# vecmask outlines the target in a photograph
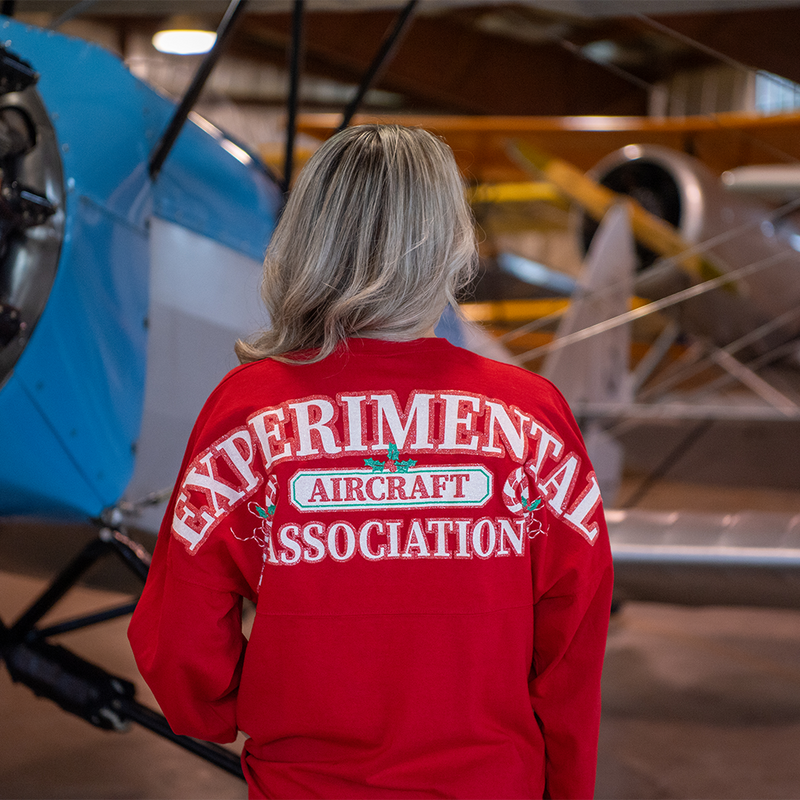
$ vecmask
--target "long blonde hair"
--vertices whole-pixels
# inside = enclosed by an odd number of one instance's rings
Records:
[[[431,329],[448,303],[456,308],[456,294],[472,278],[476,262],[475,225],[464,195],[464,187],[450,148],[438,138],[421,129],[392,125],[367,125],[347,128],[329,139],[308,162],[300,174],[266,252],[262,292],[272,326],[249,343],[238,341],[235,349],[242,364],[269,357],[284,361],[310,363],[325,358],[348,336],[403,340],[414,339]]]

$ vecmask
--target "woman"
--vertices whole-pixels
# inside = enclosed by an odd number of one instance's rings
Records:
[[[577,427],[562,397],[550,383],[522,369],[486,360],[434,336],[432,327],[472,272],[475,256],[473,226],[452,152],[425,131],[394,126],[361,126],[336,134],[311,159],[300,176],[266,254],[263,292],[272,327],[252,343],[236,345],[242,365],[231,372],[211,395],[195,426],[129,635],[138,663],[175,731],[217,742],[231,742],[240,730],[248,734],[242,762],[252,797],[592,797],[600,707],[599,684],[611,595],[611,561],[599,491]],[[248,642],[241,633],[241,598],[257,603],[256,619]]]

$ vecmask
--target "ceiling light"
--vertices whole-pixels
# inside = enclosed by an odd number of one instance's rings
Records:
[[[216,33],[203,23],[196,19],[183,16],[171,17],[164,27],[153,36],[152,43],[157,50],[163,53],[183,55],[201,54],[209,51],[213,46],[216,40]]]

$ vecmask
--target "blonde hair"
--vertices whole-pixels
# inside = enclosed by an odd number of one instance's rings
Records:
[[[242,364],[269,357],[284,361],[310,363],[325,358],[348,336],[409,340],[428,332],[449,303],[457,310],[456,295],[473,276],[476,262],[475,227],[452,151],[444,142],[424,130],[393,125],[365,125],[346,129],[333,136],[314,154],[300,174],[265,254],[262,296],[270,315],[271,327],[249,343],[238,341],[235,349]]]

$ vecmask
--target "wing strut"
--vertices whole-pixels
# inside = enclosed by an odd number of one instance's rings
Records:
[[[68,21],[84,13],[97,3],[99,0],[82,0],[68,9],[55,19],[47,26],[49,30],[57,30]]]
[[[191,110],[198,98],[210,74],[222,53],[226,42],[239,16],[244,10],[247,0],[231,0],[217,31],[217,37],[214,45],[204,58],[182,100],[152,153],[149,165],[149,172],[151,180],[155,181]]]
[[[795,417],[800,410],[795,402],[782,393],[729,353],[722,349],[715,349],[710,356],[715,363],[750,389],[762,399],[788,417]]]
[[[399,14],[392,29],[385,36],[378,51],[362,81],[355,95],[346,108],[337,132],[347,128],[367,92],[378,79],[390,61],[406,33],[418,0],[410,0]]]
[[[290,185],[292,177],[294,157],[294,142],[296,134],[297,118],[297,109],[299,101],[299,83],[304,47],[304,0],[295,0],[293,8],[291,49],[289,56],[289,66],[290,78],[289,93],[287,101],[287,128],[282,188],[284,195],[288,195]]]

